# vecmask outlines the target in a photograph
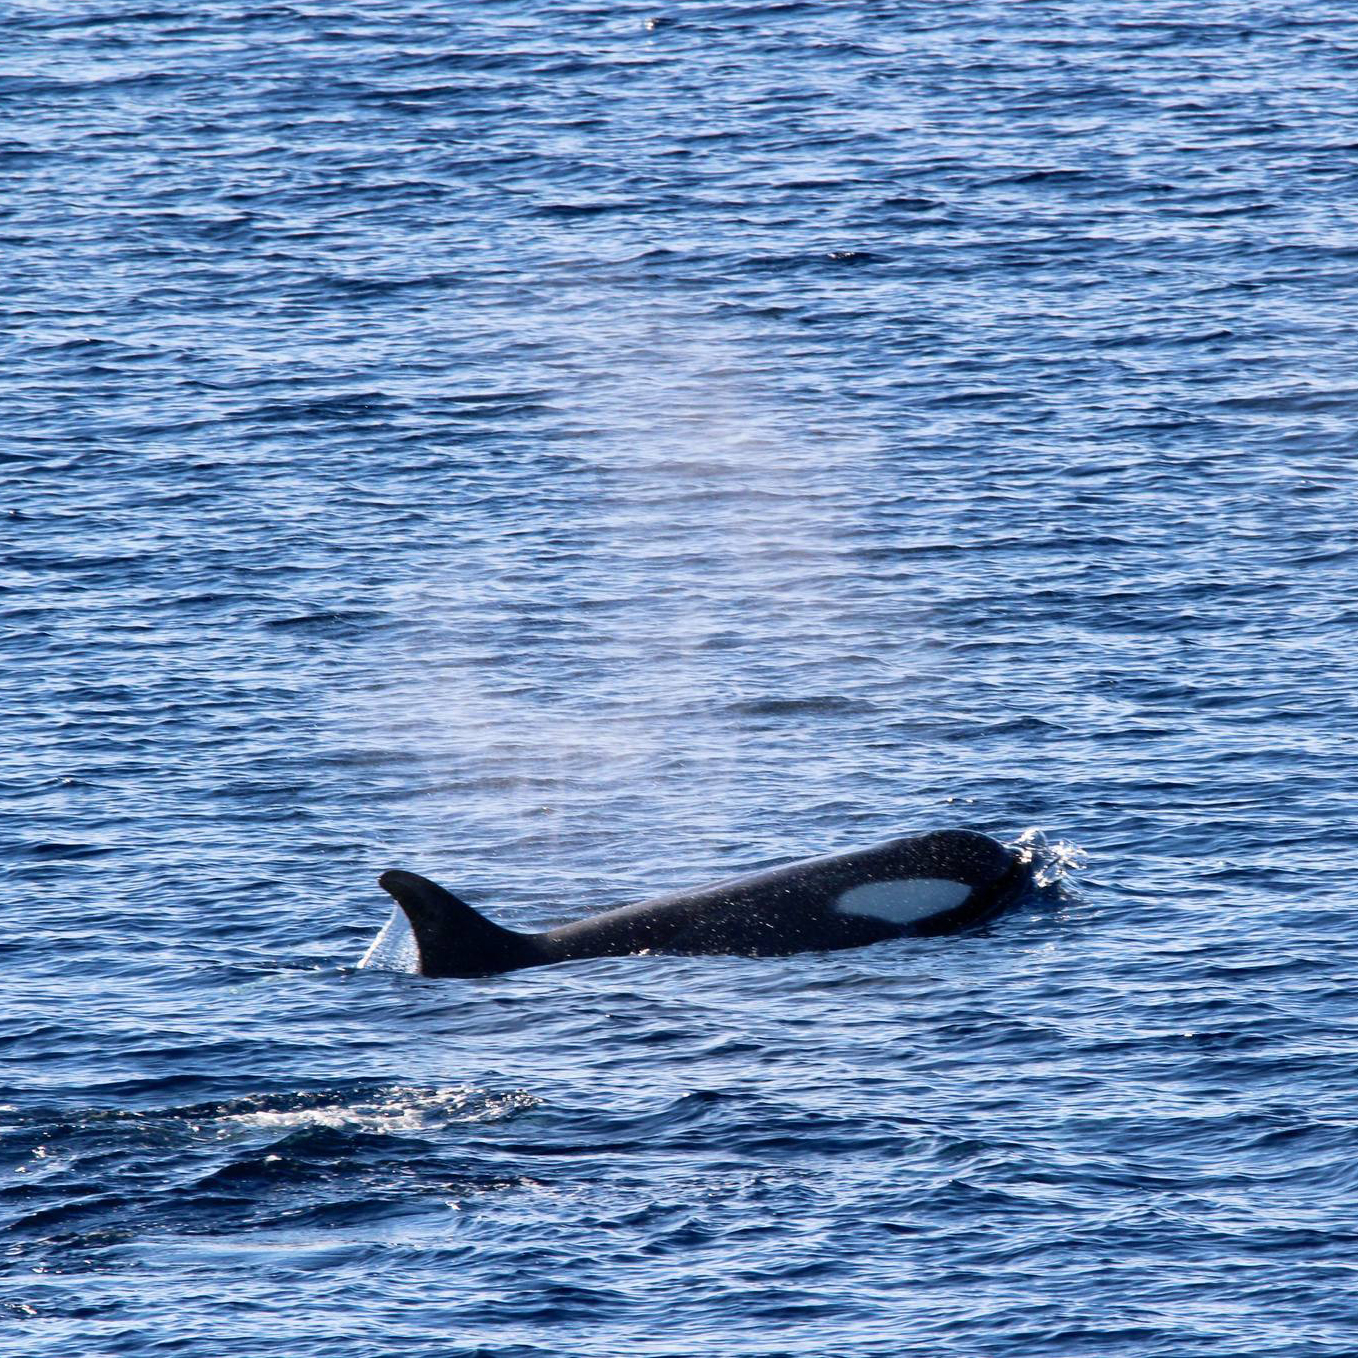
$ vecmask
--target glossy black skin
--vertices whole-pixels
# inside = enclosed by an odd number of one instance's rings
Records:
[[[855,947],[902,936],[940,934],[975,924],[993,915],[1020,894],[1031,878],[1028,867],[1016,853],[983,834],[947,829],[847,853],[796,862],[689,891],[675,893],[581,919],[538,934],[520,934],[501,928],[424,877],[395,870],[379,879],[409,917],[420,952],[422,974],[435,977],[476,976],[582,958],[648,953],[770,955]],[[910,878],[938,878],[970,884],[973,892],[957,907],[903,925],[838,911],[837,902],[845,891],[865,884]]]

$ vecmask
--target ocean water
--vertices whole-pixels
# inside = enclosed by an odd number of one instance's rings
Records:
[[[0,60],[0,305],[6,314],[0,410],[0,1354],[55,1355],[848,1358],[1337,1358],[1358,1352],[1358,1041],[1353,641],[1358,621],[1358,15],[1350,5],[1223,0],[766,3],[112,3],[11,5]],[[952,824],[1038,845],[1050,886],[980,931],[819,956],[603,959],[464,983],[357,966],[389,909],[375,876],[393,865],[426,872],[505,923],[527,928],[770,863]]]

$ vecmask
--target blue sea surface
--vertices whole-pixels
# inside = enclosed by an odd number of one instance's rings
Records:
[[[1358,8],[1325,2],[1023,0],[306,2],[40,0],[6,7],[0,56],[0,853],[0,1353],[9,1358],[174,1354],[192,1358],[1008,1358],[1349,1358],[1358,1351],[1358,689]],[[1049,886],[980,930],[823,955],[602,959],[461,982],[356,966],[390,908],[374,879],[389,866],[426,872],[506,924],[527,929],[773,863],[955,824],[1034,846]]]

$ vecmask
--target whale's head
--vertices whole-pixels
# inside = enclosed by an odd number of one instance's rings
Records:
[[[876,920],[920,934],[939,933],[982,921],[1005,907],[1020,894],[1028,880],[1027,865],[1019,854],[986,835],[965,830],[943,830],[891,844],[870,880],[854,882],[839,893],[834,908],[843,915]]]

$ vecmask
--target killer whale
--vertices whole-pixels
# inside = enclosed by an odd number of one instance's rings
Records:
[[[389,870],[378,879],[407,917],[418,949],[420,974],[431,977],[480,976],[577,959],[652,953],[676,955],[727,954],[755,956],[850,948],[908,935],[934,935],[980,923],[1017,897],[1032,878],[1026,857],[985,835],[967,830],[941,830],[850,852],[807,859],[737,877],[693,890],[677,892],[590,916],[538,933],[519,933],[500,926],[430,880],[412,872]]]

